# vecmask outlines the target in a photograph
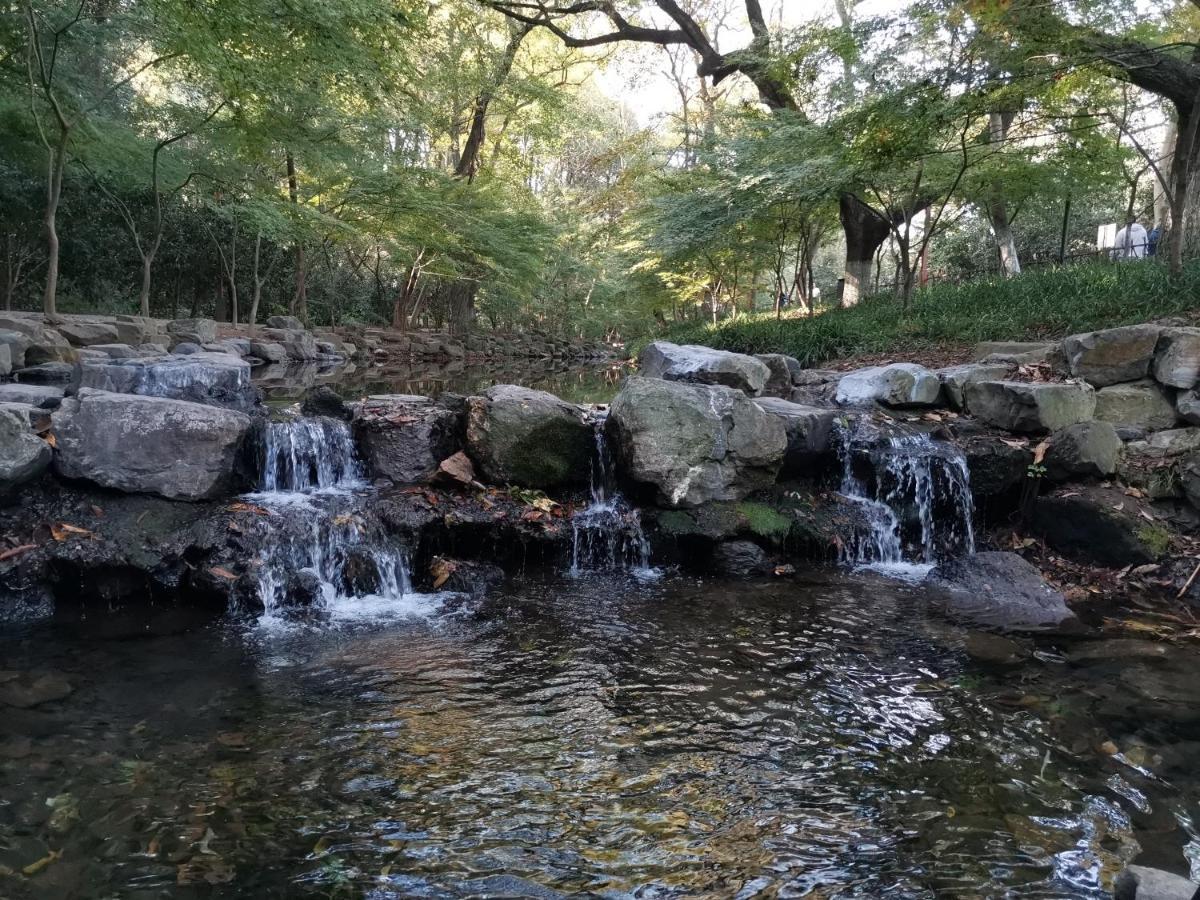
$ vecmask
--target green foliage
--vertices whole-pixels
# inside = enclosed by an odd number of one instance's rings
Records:
[[[790,533],[793,524],[791,519],[766,504],[747,501],[737,504],[737,513],[744,522],[746,527],[753,535],[781,542]]]
[[[895,352],[947,345],[961,345],[987,340],[1037,340],[1120,325],[1142,322],[1194,309],[1200,292],[1200,261],[1186,268],[1182,282],[1172,282],[1165,267],[1155,261],[1116,264],[1098,263],[1027,273],[1016,279],[993,278],[961,285],[938,285],[916,293],[906,315],[894,297],[872,296],[854,308],[829,310],[809,318],[799,317],[777,321],[769,315],[743,316],[714,326],[693,325],[672,330],[665,337],[679,343],[701,344],[743,353],[779,352],[794,356],[805,366],[816,366],[831,359],[858,354]]]

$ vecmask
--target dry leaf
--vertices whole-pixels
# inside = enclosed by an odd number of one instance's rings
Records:
[[[33,544],[23,544],[4,551],[0,553],[0,561],[4,561],[29,551],[37,547]]]
[[[54,540],[58,542],[65,542],[70,535],[91,536],[92,532],[82,528],[64,523],[50,524],[50,531]]]
[[[1033,464],[1037,466],[1041,464],[1049,447],[1049,442],[1044,440],[1035,447],[1034,451]]]
[[[57,443],[55,435],[51,432],[47,432],[41,436],[43,437],[43,440],[53,448],[57,448]]]
[[[457,564],[441,557],[435,557],[431,563],[430,568],[430,573],[433,579],[433,587],[435,590],[440,589],[457,569]]]
[[[231,571],[223,567],[217,566],[213,566],[208,569],[209,573],[217,577],[227,580],[236,581],[238,576]]]

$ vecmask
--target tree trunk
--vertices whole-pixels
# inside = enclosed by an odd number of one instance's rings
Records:
[[[470,281],[459,281],[451,284],[448,289],[449,294],[448,303],[450,333],[457,336],[463,336],[468,333],[474,317],[475,283]]]
[[[1154,219],[1153,226],[1162,233],[1170,232],[1171,224],[1171,210],[1170,193],[1156,176],[1154,191]],[[1173,164],[1175,146],[1178,138],[1178,122],[1173,118],[1169,123],[1159,153],[1157,164],[1158,170],[1169,182]]]
[[[43,225],[47,251],[47,273],[43,299],[43,314],[48,321],[58,321],[56,306],[57,287],[59,271],[60,244],[56,224],[56,215],[61,197],[62,183],[66,162],[70,129],[63,126],[60,130],[60,137],[49,157],[49,165],[46,208],[44,212]]]
[[[1019,275],[1021,268],[1012,227],[1012,222],[1003,193],[1003,184],[997,181],[993,183],[987,211],[990,219],[999,257],[1001,274],[1007,277]],[[1007,139],[1013,116],[1011,112],[990,112],[989,117],[989,142],[1002,145]]]
[[[471,123],[466,143],[455,167],[454,174],[458,177],[463,177],[471,181],[478,172],[482,148],[486,139],[486,121],[489,107],[497,92],[507,79],[513,66],[521,44],[525,37],[532,29],[534,25],[510,23],[510,38],[490,86],[479,94],[474,102]]]
[[[845,193],[839,197],[839,214],[846,241],[845,280],[841,303],[842,308],[855,306],[869,292],[873,261],[877,251],[892,231],[888,220],[853,194]]]
[[[139,306],[140,314],[145,317],[149,317],[150,313],[150,302],[152,267],[153,258],[150,254],[142,254],[142,274],[141,287],[139,293]]]
[[[1189,233],[1194,227],[1194,204],[1199,198],[1192,195],[1196,192],[1197,146],[1197,132],[1200,127],[1200,97],[1188,108],[1177,107],[1178,123],[1171,175],[1171,217],[1172,227],[1169,233],[1168,251],[1170,272],[1174,278],[1182,273],[1185,247],[1198,243],[1190,238]]]

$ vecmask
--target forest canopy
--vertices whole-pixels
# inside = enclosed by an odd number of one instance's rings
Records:
[[[906,299],[929,279],[1004,274],[1094,251],[1097,226],[1139,219],[1174,272],[1194,254],[1200,161],[1200,6],[1195,2],[1109,2],[1105,0],[834,0],[826,5],[748,0],[437,0],[287,0],[25,0],[0,4],[0,298],[5,308],[210,316],[251,325],[282,311],[314,323],[548,331],[565,335],[626,339],[675,321],[768,309],[814,311],[880,291]]]

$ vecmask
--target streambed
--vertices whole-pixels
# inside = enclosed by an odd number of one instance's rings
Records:
[[[925,612],[920,586],[833,572],[793,579],[731,584],[667,574],[655,581],[615,575],[515,579],[483,601],[415,594],[364,607],[362,616],[307,626],[136,619],[63,620],[5,629],[0,646],[7,671],[56,673],[74,689],[63,701],[5,713],[0,727],[0,865],[16,872],[47,859],[33,876],[0,875],[0,894],[16,898],[369,896],[374,897],[532,896],[1102,897],[1119,866],[1146,850],[1159,865],[1200,864],[1200,846],[1192,828],[1200,793],[1190,754],[1200,733],[1186,718],[1120,713],[1098,699],[1115,681],[1104,666],[1071,661],[1072,646],[1040,642],[1034,658],[1014,668],[981,667],[964,649],[979,637]],[[1190,658],[1173,664],[1200,671]]]

